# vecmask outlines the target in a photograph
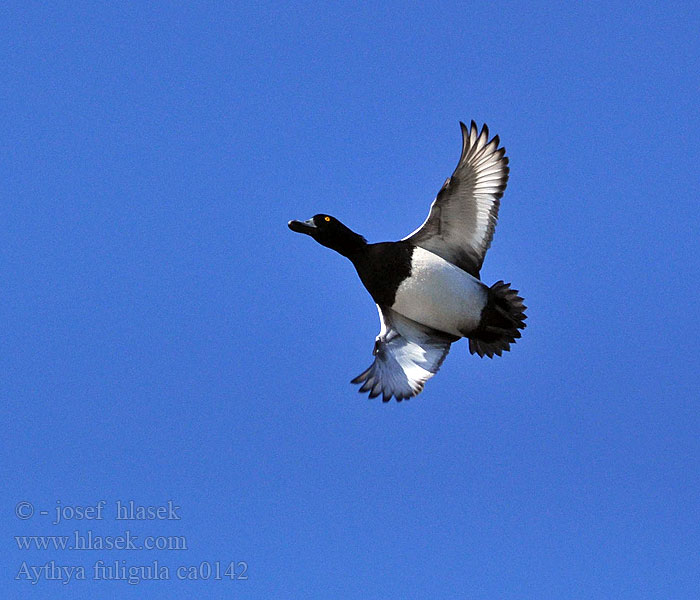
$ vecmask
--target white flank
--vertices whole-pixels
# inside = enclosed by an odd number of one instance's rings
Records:
[[[487,289],[485,285],[463,270],[433,253],[418,247],[413,251],[411,276],[402,282],[397,291],[394,304],[391,308],[402,315],[429,327],[461,337],[463,332],[475,328],[479,323],[481,312],[487,301]]]

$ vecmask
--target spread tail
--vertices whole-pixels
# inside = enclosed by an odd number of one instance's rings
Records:
[[[510,344],[515,343],[517,338],[521,337],[520,331],[527,326],[523,321],[527,318],[524,311],[528,308],[523,304],[523,298],[518,295],[518,290],[511,289],[509,284],[499,281],[489,288],[488,304],[484,307],[479,325],[475,330],[469,333],[469,349],[471,354],[477,354],[481,357],[486,356],[492,358],[494,354],[501,356],[502,352],[510,350]]]

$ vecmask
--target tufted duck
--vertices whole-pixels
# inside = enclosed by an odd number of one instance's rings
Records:
[[[421,392],[427,380],[437,373],[453,342],[463,337],[469,338],[470,353],[491,358],[508,350],[525,327],[525,307],[519,293],[501,280],[490,287],[480,281],[480,269],[494,234],[500,200],[506,187],[509,171],[507,158],[497,136],[490,140],[487,125],[483,126],[480,133],[473,120],[469,129],[461,122],[463,142],[460,160],[452,176],[446,180],[432,205],[426,221],[414,232],[400,241],[371,244],[331,215],[319,214],[306,221],[289,221],[291,231],[307,234],[321,244],[338,252],[352,261],[362,282],[377,305],[381,326],[373,351],[375,359],[372,365],[352,381],[372,398],[382,395],[384,403],[395,397],[398,402]]]

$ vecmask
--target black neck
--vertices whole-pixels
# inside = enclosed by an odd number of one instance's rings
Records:
[[[360,251],[367,246],[367,242],[364,237],[349,230],[348,234],[339,239],[335,240],[331,248],[340,254],[352,260],[353,255]]]

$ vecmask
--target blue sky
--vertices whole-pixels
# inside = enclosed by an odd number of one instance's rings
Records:
[[[696,598],[700,587],[700,450],[697,372],[698,180],[700,11],[691,2],[653,6],[630,2],[421,4],[143,3],[22,3],[2,7],[1,206],[3,475],[3,598]],[[387,404],[358,395],[348,381],[369,365],[378,324],[374,305],[347,260],[286,229],[287,220],[330,212],[372,241],[401,238],[421,223],[435,194],[456,164],[460,146],[458,120],[485,122],[509,150],[511,175],[482,279],[513,281],[529,305],[528,329],[510,354],[490,362],[470,356],[465,342],[456,344],[438,376],[413,401]],[[19,550],[14,536],[123,535],[126,529],[136,536],[183,536],[187,550]],[[131,566],[168,566],[170,579],[130,584],[92,579],[97,560]],[[176,568],[246,562],[248,580],[178,581]],[[86,581],[31,583],[18,575],[22,564],[41,565],[84,566]],[[116,502],[180,506],[179,520],[115,521]],[[104,500],[104,519],[52,523],[56,506],[95,506]]]

